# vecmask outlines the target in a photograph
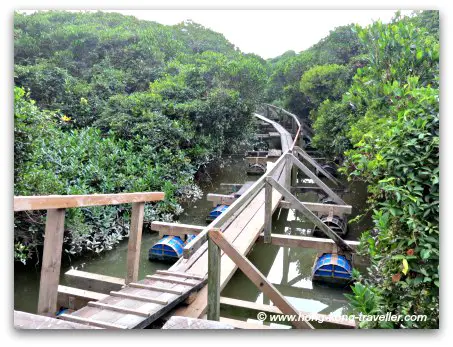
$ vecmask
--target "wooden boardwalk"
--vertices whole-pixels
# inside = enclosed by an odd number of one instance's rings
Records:
[[[189,297],[191,293],[200,290],[194,301],[189,305],[177,311],[177,315],[189,317],[201,317],[205,314],[207,305],[207,291],[206,280],[208,272],[208,262],[207,241],[187,259],[182,258],[167,271],[159,271],[155,274],[135,283],[131,283],[119,291],[113,292],[106,298],[96,302],[90,302],[87,306],[72,313],[61,315],[60,318],[69,321],[103,328],[124,329],[143,328],[170,311]],[[234,245],[241,254],[246,255],[251,249],[263,230],[265,218],[265,189],[261,188],[248,199],[245,195],[236,201],[242,206],[226,222],[219,225],[225,238]],[[263,116],[254,114],[260,119],[274,126],[280,135],[281,140],[282,152],[286,152],[294,144],[290,133],[279,124]],[[222,253],[221,262],[221,289],[225,286],[233,275],[237,268],[234,262],[226,255]],[[283,155],[275,164],[273,176],[275,180],[284,186],[288,186],[288,177],[292,173],[287,170],[285,165],[276,165],[285,159]],[[272,213],[279,205],[282,195],[274,189],[272,196]],[[249,188],[258,187],[259,181]]]

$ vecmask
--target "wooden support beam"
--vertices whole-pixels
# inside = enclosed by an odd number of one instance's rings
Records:
[[[128,326],[111,323],[106,322],[99,320],[91,319],[73,315],[66,314],[62,314],[57,317],[60,319],[77,323],[86,324],[86,325],[98,327],[108,329],[127,329],[127,327]]]
[[[320,165],[310,156],[301,148],[296,146],[294,149],[294,151],[307,161],[314,167],[319,171],[328,179],[333,183],[336,185],[340,185],[337,179],[330,174],[330,173],[323,169],[321,165]]]
[[[104,275],[87,272],[73,269],[71,269],[65,273],[65,276],[68,277],[68,281],[74,286],[76,286],[81,289],[100,293],[107,294],[111,291],[120,290],[125,284],[125,280],[122,278],[113,277]]]
[[[318,212],[328,214],[332,211],[334,215],[340,216],[344,214],[352,214],[352,205],[342,205],[326,204],[318,203],[304,202],[300,202],[308,209],[313,212]],[[278,204],[280,208],[292,209],[295,208],[289,201],[282,201]]]
[[[256,316],[259,312],[263,312],[267,314],[269,319],[269,315],[278,315],[283,314],[279,308],[275,306],[263,304],[241,300],[223,297],[221,297],[220,302],[221,308],[225,309],[232,308],[236,311],[238,311],[249,316]],[[350,320],[338,319],[329,315],[323,314],[311,313],[300,311],[299,310],[298,315],[303,316],[307,316],[313,317],[312,324],[315,325],[320,325],[321,329],[325,325],[331,326],[335,328],[355,328],[355,324],[354,320]],[[282,324],[289,324],[291,323],[282,321]]]
[[[272,239],[271,243],[274,245],[286,247],[295,247],[316,249],[317,250],[324,253],[331,253],[337,250],[337,246],[333,240],[329,239],[318,238],[312,237],[298,236],[278,234],[272,234]],[[343,241],[347,244],[355,251],[359,243],[358,241]],[[257,241],[260,242],[265,243],[265,235],[262,233]]]
[[[209,230],[209,238],[215,242],[233,261],[244,274],[278,307],[279,307],[282,312],[286,314],[293,314],[298,315],[298,312],[287,299],[280,294],[275,288],[257,268],[231,244],[225,239],[221,232],[217,230]],[[294,327],[304,329],[314,329],[310,323],[296,320],[292,322]]]
[[[237,198],[233,195],[229,195],[212,193],[208,193],[207,196],[207,201],[209,201],[213,202],[213,205],[216,206],[220,204],[227,205],[231,205]]]
[[[220,285],[221,263],[221,251],[219,246],[209,237],[208,240],[208,274],[209,272],[208,281],[207,310],[207,319],[210,320],[219,321],[220,315]]]
[[[111,296],[135,300],[147,302],[154,303],[162,305],[166,305],[168,304],[168,300],[162,300],[145,296],[139,295],[130,294],[121,292],[112,291],[110,294]]]
[[[292,154],[288,154],[288,157],[291,158],[293,165],[295,165],[301,170],[309,177],[319,186],[323,189],[325,193],[329,195],[335,202],[341,205],[346,205],[346,203],[335,193],[318,177],[309,169],[303,164]]]
[[[271,177],[265,178],[279,193],[283,195],[285,199],[291,203],[296,209],[303,213],[306,218],[320,228],[321,231],[335,242],[343,251],[348,252],[353,252],[353,249],[349,245],[345,243],[343,239],[334,232],[330,227],[325,224],[312,212],[307,208],[293,195],[281,185]]]
[[[60,195],[38,196],[14,196],[14,211],[38,210],[69,208],[108,205],[113,205],[138,202],[149,202],[163,200],[165,195],[163,192],[141,192],[137,193],[104,194],[80,195]]]
[[[45,229],[45,234],[43,254],[40,282],[37,313],[41,315],[50,316],[54,316],[57,309],[57,303],[58,289],[61,265],[61,258],[62,252],[64,231],[65,209],[49,209],[47,213]]]
[[[148,317],[150,314],[147,312],[142,311],[119,306],[115,306],[115,305],[96,302],[91,301],[89,302],[88,302],[87,306],[101,309],[110,310],[116,312],[127,314],[137,315],[143,317]]]
[[[162,236],[167,235],[183,237],[189,234],[193,234],[197,235],[205,228],[202,226],[192,225],[179,223],[175,223],[156,221],[151,222],[151,230],[159,232],[159,237],[164,237]]]
[[[264,235],[264,242],[266,243],[271,243],[272,223],[272,186],[268,183],[266,181],[265,186],[265,208]]]
[[[144,205],[143,201],[138,203],[133,203],[132,208],[131,221],[129,233],[128,247],[127,260],[127,272],[125,280],[126,285],[131,282],[136,282],[138,279],[139,264],[142,234],[143,223],[144,215]]]
[[[63,307],[72,310],[77,310],[84,307],[91,301],[96,301],[103,300],[109,296],[106,294],[100,293],[87,290],[59,285],[58,289],[57,308]]]

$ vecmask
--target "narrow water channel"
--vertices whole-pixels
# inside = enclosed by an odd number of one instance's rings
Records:
[[[297,309],[308,312],[342,314],[346,312],[345,290],[315,285],[310,280],[311,271],[317,252],[311,249],[287,248],[270,245],[256,244],[253,248],[248,257],[258,268]],[[222,166],[210,171],[211,182],[200,184],[204,194],[202,199],[184,206],[184,211],[178,220],[183,223],[199,225],[206,225],[205,219],[212,207],[212,203],[206,200],[207,193],[226,193],[220,183],[242,183],[256,180],[259,176],[247,176],[246,171],[246,164],[242,157],[224,158]],[[125,277],[127,253],[127,240],[124,240],[112,250],[99,254],[64,260],[61,270],[61,284],[77,286],[68,280],[64,273],[71,268],[99,274],[121,277]],[[34,313],[37,307],[39,284],[39,267],[16,265],[14,283],[14,309]],[[269,304],[269,300],[243,275],[241,271],[237,271],[221,294],[222,296],[259,303]],[[313,228],[313,226],[305,222],[300,214],[291,210],[282,212],[275,213],[273,219],[273,233],[293,235],[303,235],[304,230]],[[145,231],[142,239],[139,278],[152,274],[157,270],[170,268],[171,264],[148,261],[148,250],[158,239],[158,234]],[[348,192],[340,195],[349,205],[365,207],[366,197],[366,186],[358,184],[351,184]],[[357,239],[361,231],[369,227],[370,222],[367,218],[358,223],[350,226],[346,239]],[[305,193],[298,197],[303,201],[317,202],[319,198],[316,193]],[[221,315],[245,320],[241,313],[229,310]],[[363,212],[354,208],[351,217]]]

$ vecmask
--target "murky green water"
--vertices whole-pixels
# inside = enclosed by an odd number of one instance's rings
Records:
[[[287,248],[256,243],[248,257],[258,268],[297,309],[308,312],[343,314],[346,309],[345,290],[315,285],[310,280],[311,271],[317,252],[311,249]],[[210,172],[211,182],[202,184],[204,195],[202,200],[184,206],[185,211],[180,217],[180,222],[190,224],[205,225],[205,219],[213,204],[206,200],[206,193],[226,193],[219,183],[240,183],[257,180],[257,176],[247,176],[245,163],[242,158],[225,158],[223,166]],[[61,270],[61,285],[71,285],[63,274],[71,268],[118,277],[125,277],[127,253],[127,239],[114,249],[96,256],[88,256],[71,260],[66,258]],[[16,310],[36,312],[39,283],[39,269],[32,266],[24,267],[16,264],[14,283],[15,301],[14,306]],[[222,296],[260,303],[269,304],[269,300],[243,275],[241,271],[237,271],[222,293]],[[300,214],[291,210],[283,211],[274,214],[273,233],[283,233],[293,235],[303,235],[303,230],[314,227],[305,222]],[[149,248],[159,239],[157,233],[144,232],[142,241],[139,277],[154,273],[157,269],[167,269],[172,265],[158,262],[150,262],[147,257]],[[365,208],[366,190],[363,185],[355,184],[350,187],[350,192],[340,195],[348,204]],[[360,233],[370,222],[365,218],[361,223],[350,226],[346,239],[356,239]],[[306,193],[298,196],[301,200],[317,202],[319,198],[316,193]],[[242,319],[246,317],[237,317],[238,313],[230,310],[224,315]],[[352,217],[362,212],[355,208]]]

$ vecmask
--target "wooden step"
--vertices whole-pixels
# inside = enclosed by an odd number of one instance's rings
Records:
[[[159,304],[162,305],[167,305],[169,301],[165,300],[162,300],[154,298],[138,295],[131,294],[120,292],[111,291],[110,294],[111,296],[118,297],[135,300],[142,301]]]
[[[157,270],[156,273],[158,274],[172,276],[176,277],[180,277],[190,279],[203,280],[206,278],[203,276],[201,276],[193,274],[182,272],[171,271],[161,270]]]
[[[86,318],[78,316],[66,314],[62,314],[57,317],[60,319],[77,323],[86,324],[92,326],[94,326],[109,329],[127,329],[127,326],[110,323],[98,320]]]
[[[91,301],[92,302],[88,302],[88,306],[97,308],[109,310],[121,313],[136,315],[144,317],[148,317],[149,313],[137,310],[119,306]]]
[[[155,291],[167,293],[179,295],[183,295],[183,291],[170,288],[168,288],[152,285],[145,284],[139,283],[130,283],[129,286],[134,288],[145,289],[153,291]]]
[[[165,276],[147,275],[146,278],[158,281],[166,282],[171,283],[184,285],[193,287],[194,286],[195,286],[200,283],[187,282],[180,280],[169,278]]]

